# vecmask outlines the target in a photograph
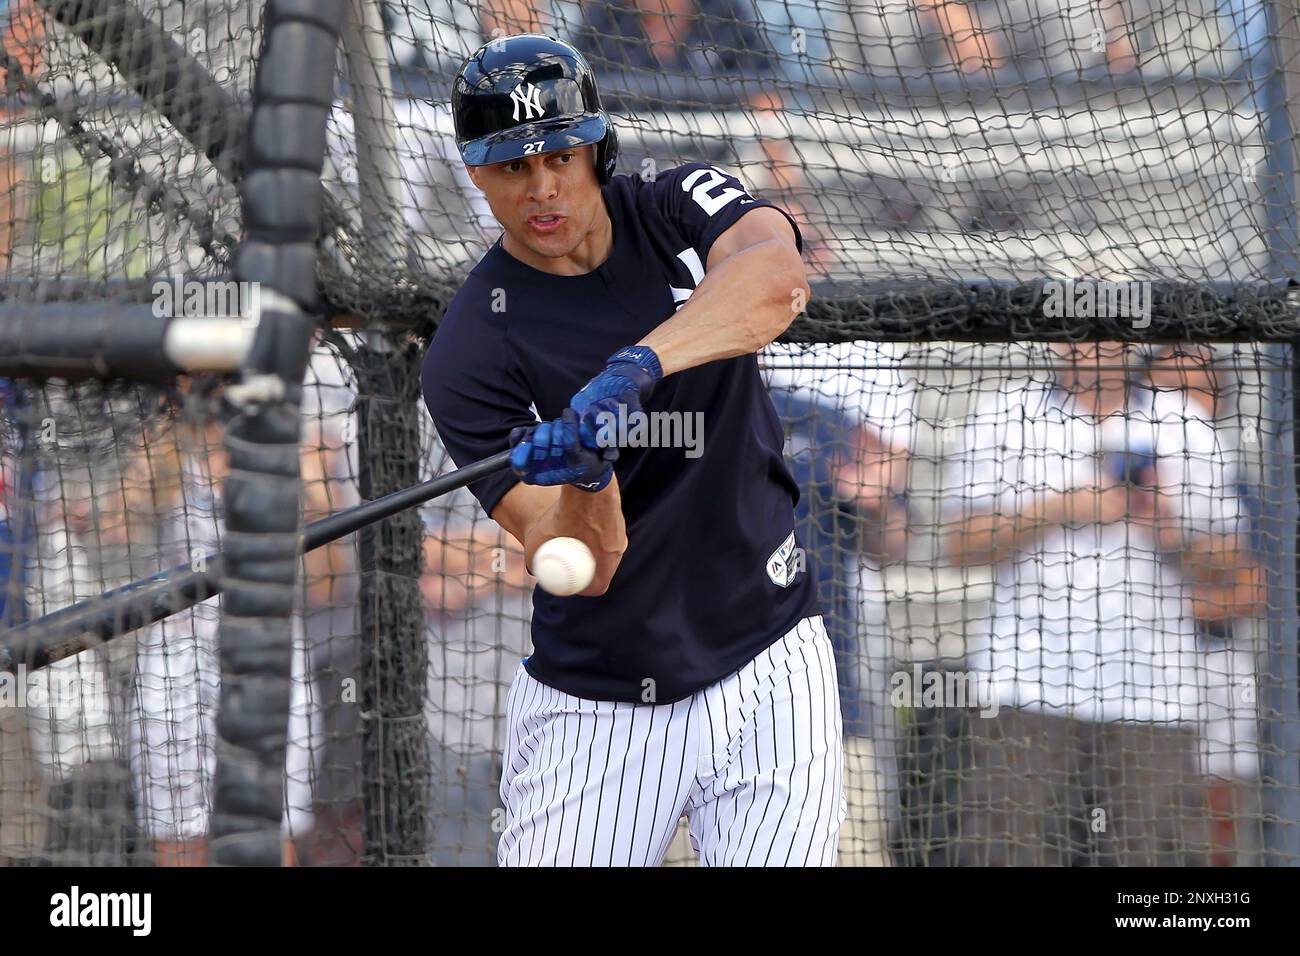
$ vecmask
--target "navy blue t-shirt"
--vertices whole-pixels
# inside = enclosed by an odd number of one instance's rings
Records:
[[[616,464],[629,545],[605,595],[557,597],[535,589],[529,673],[540,682],[576,696],[598,700],[670,703],[735,672],[816,609],[815,593],[794,535],[797,487],[783,458],[783,430],[759,374],[756,355],[705,364],[664,378],[643,408],[647,413],[678,412],[702,428],[696,447],[624,447]],[[770,203],[750,197],[738,180],[705,164],[686,164],[649,181],[618,175],[602,190],[614,231],[610,257],[589,274],[558,277],[515,260],[499,242],[482,258],[448,308],[423,363],[424,399],[447,451],[460,467],[505,450],[513,427],[558,418],[573,396],[619,348],[636,343],[672,316],[701,280],[713,241],[750,210]],[[518,480],[508,469],[469,486],[489,515]]]

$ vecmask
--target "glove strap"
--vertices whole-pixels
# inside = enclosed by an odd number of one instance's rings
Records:
[[[601,491],[608,486],[612,479],[614,471],[611,464],[601,476],[591,482],[583,483],[577,481],[569,483],[574,487],[585,492],[594,493]]]
[[[649,374],[651,378],[651,384],[658,383],[663,377],[662,366],[656,353],[650,347],[641,345],[633,345],[621,349],[609,358],[606,366],[628,363],[635,365]]]

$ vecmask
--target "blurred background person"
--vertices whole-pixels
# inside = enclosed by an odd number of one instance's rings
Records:
[[[15,62],[29,81],[38,79],[43,67],[42,47],[46,41],[44,14],[33,0],[0,0],[0,49]],[[0,268],[8,268],[19,226],[29,213],[23,199],[25,187],[22,163],[17,153],[4,149],[0,153]],[[26,104],[30,99],[30,94],[9,98],[0,108],[0,127],[19,123],[29,111]],[[0,80],[8,81],[7,71],[0,68]]]
[[[299,865],[356,865],[360,862],[362,825],[358,773],[361,761],[359,708],[356,699],[358,623],[358,567],[355,536],[348,536],[303,554],[301,607],[295,617],[295,639],[300,625],[306,668],[295,674],[294,710],[288,786],[298,799],[292,837]],[[345,436],[337,417],[328,414],[305,421],[300,468],[303,485],[303,522],[306,526],[360,503],[348,464]]]
[[[738,150],[742,179],[755,195],[760,195],[784,208],[798,224],[803,242],[803,258],[815,278],[826,278],[842,263],[834,245],[819,197],[805,175],[796,140],[785,117],[783,99],[779,92],[769,90],[751,95],[748,102],[759,137]]]
[[[1139,66],[1138,33],[1131,16],[1130,4],[1124,0],[1006,0],[1001,6],[981,5],[986,12],[984,24],[992,43],[1006,53],[998,67],[1014,67],[1026,75],[1044,71],[1056,75],[1102,70],[1115,74],[1128,73]],[[1024,29],[1027,23],[1033,23],[1034,29]]]
[[[812,0],[752,0],[755,24],[762,35],[766,46],[776,57],[778,66],[784,77],[795,83],[826,83],[834,81],[837,64],[831,45],[831,35],[846,36],[853,30],[848,10],[852,4],[842,1],[829,3]],[[743,7],[748,13],[749,1]]]
[[[19,673],[0,673],[5,700],[0,708],[0,866],[18,865],[35,859],[45,843],[47,784],[33,748],[26,706],[19,706]],[[28,620],[26,584],[34,549],[30,527],[31,511],[24,517],[24,489],[20,488],[20,470],[23,466],[27,425],[19,391],[8,380],[0,379],[0,433],[6,439],[0,447],[0,632]]]
[[[752,14],[739,0],[603,0],[582,4],[582,23],[575,29],[572,42],[586,55],[603,78],[610,68],[649,74],[672,73],[688,74],[698,79],[772,74],[776,64],[751,18]]]
[[[162,866],[205,865],[216,711],[220,677],[216,633],[219,617],[219,598],[213,598],[137,631],[137,655],[131,699],[131,761],[139,789],[141,823],[152,842],[155,864]],[[163,516],[158,545],[162,568],[186,564],[197,570],[219,543],[222,485],[229,472],[228,456],[221,444],[221,424],[214,422],[206,426],[179,425],[161,436],[160,445],[169,440],[176,467],[174,482],[153,484],[154,503]]]
[[[531,651],[532,578],[526,571],[521,547],[485,515],[467,488],[440,497],[425,508],[424,569],[420,582],[425,604],[429,659],[426,717],[431,735],[433,831],[432,862],[440,866],[496,866],[496,842],[504,822],[499,795],[506,704],[510,686],[521,662]],[[456,469],[453,461],[435,437],[432,453],[436,476]]]
[[[996,32],[984,28],[981,24],[976,5],[958,0],[916,0],[915,8],[923,36],[935,45],[937,55],[963,73],[973,73],[999,69],[1007,63],[1007,52]]]
[[[28,577],[27,601],[32,617],[50,613],[162,571],[159,535],[167,520],[168,498],[176,483],[178,463],[164,426],[147,422],[136,434],[100,432],[109,417],[92,390],[86,396],[41,394],[39,463],[31,496],[38,531]],[[66,658],[28,675],[27,683],[40,694],[39,704],[29,700],[25,711],[28,741],[46,784],[39,807],[46,821],[43,855],[54,862],[85,865],[129,863],[144,851],[136,818],[137,800],[128,763],[127,720],[135,662],[135,640],[132,634]]]
[[[860,82],[863,73],[882,79],[900,77],[925,82],[954,71],[970,76],[1002,69],[1010,60],[1007,44],[1000,30],[1005,8],[961,0],[843,0],[832,5],[805,0],[808,6],[819,14],[830,46],[831,77],[817,76],[819,82],[837,81],[845,85]],[[787,19],[778,8],[777,0],[756,0],[768,23],[781,23]]]
[[[16,464],[10,454],[17,446],[15,430],[7,449],[0,451],[0,583],[4,584],[4,594],[0,595],[0,626],[12,626],[25,620],[24,576],[26,572],[24,559],[18,559],[18,542],[14,539],[16,514],[11,514],[23,492],[13,486],[17,477]],[[32,76],[41,66],[41,46],[45,39],[43,16],[30,0],[0,0],[0,49],[17,64],[27,76]],[[20,201],[21,187],[21,165],[15,153],[0,149],[0,268],[8,268],[17,225],[26,216]],[[0,378],[0,413],[6,417],[6,430],[19,428],[18,410],[19,394],[9,380]],[[19,119],[23,110],[20,103],[10,101],[0,106],[0,125],[7,125]],[[0,67],[0,79],[6,79],[6,71]]]
[[[896,792],[893,739],[896,730],[886,700],[889,637],[884,604],[884,568],[906,558],[909,519],[906,495],[916,382],[898,367],[906,350],[886,343],[854,342],[812,346],[773,344],[761,356],[764,376],[787,436],[786,456],[801,493],[795,508],[797,538],[806,550],[807,571],[814,579],[836,659],[846,755],[844,789],[848,812],[841,834],[839,866],[887,865],[886,822],[896,814],[889,795]]]
[[[831,44],[847,68],[846,79],[863,70],[881,76],[897,74],[920,81],[959,72],[970,80],[981,76],[1002,83],[1011,75],[1076,74],[1098,68],[1119,74],[1138,66],[1137,33],[1127,7],[1118,0],[1002,0],[997,4],[976,0],[855,0],[847,5],[854,23],[853,41],[840,38]],[[1159,19],[1146,13],[1146,22]]]
[[[1241,509],[1211,421],[1188,417],[1182,398],[1134,387],[1131,349],[1116,343],[1053,346],[1053,378],[1011,381],[967,424],[961,453],[950,464],[950,495],[945,511],[944,552],[955,565],[996,565],[995,595],[987,634],[971,648],[968,666],[991,684],[998,714],[970,718],[969,761],[956,788],[957,862],[970,865],[1203,865],[1209,861],[1210,837],[1200,760],[1204,657],[1196,636],[1193,596],[1183,565],[1192,554],[1218,561],[1241,550]]]
[[[362,735],[358,684],[360,627],[358,616],[359,573],[356,535],[350,535],[303,555],[301,617],[307,656],[311,744],[309,765],[314,823],[308,839],[294,839],[301,865],[360,865],[363,852],[363,816],[360,783]],[[307,367],[302,403],[303,429],[301,466],[304,526],[361,503],[356,478],[356,384],[347,362],[326,345],[318,344]]]
[[[141,824],[150,839],[156,866],[202,866],[208,862],[208,834],[215,766],[215,739],[221,675],[217,644],[220,604],[219,595],[139,630],[130,719],[130,761],[137,780]],[[181,468],[168,509],[171,519],[164,527],[161,550],[168,568],[189,563],[195,570],[206,565],[207,556],[220,550],[225,482],[230,472],[229,456],[223,444],[224,423],[214,418],[196,426],[179,425],[174,432]],[[295,619],[293,646],[284,821],[286,863],[296,860],[291,837],[307,835],[312,825],[309,784],[311,692],[300,620]]]
[[[384,0],[382,11],[391,61],[396,66],[426,70],[436,74],[444,86],[468,56],[483,43],[496,36],[545,31],[553,27],[546,0],[485,0],[475,3],[463,3],[456,0]]]
[[[1203,707],[1201,767],[1211,816],[1211,864],[1253,866],[1262,842],[1258,739],[1258,657],[1266,635],[1267,586],[1264,566],[1252,533],[1224,549],[1190,548],[1182,556],[1181,569],[1187,583],[1203,665]],[[1220,358],[1214,347],[1204,344],[1155,345],[1148,358],[1147,381],[1153,390],[1168,397],[1184,419],[1212,423],[1232,482],[1251,520],[1257,513],[1256,494],[1245,476],[1244,464],[1232,430],[1223,426],[1241,417],[1234,401],[1232,356]]]

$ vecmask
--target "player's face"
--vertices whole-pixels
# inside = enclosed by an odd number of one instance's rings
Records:
[[[473,182],[483,191],[492,211],[506,232],[507,251],[546,272],[586,272],[600,263],[588,261],[594,253],[603,253],[599,240],[606,231],[608,221],[594,167],[594,146],[582,146],[469,169]]]

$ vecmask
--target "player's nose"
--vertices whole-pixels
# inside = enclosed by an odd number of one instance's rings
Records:
[[[533,167],[528,178],[528,198],[533,201],[547,201],[554,198],[558,190],[559,176],[544,163],[539,163]]]

